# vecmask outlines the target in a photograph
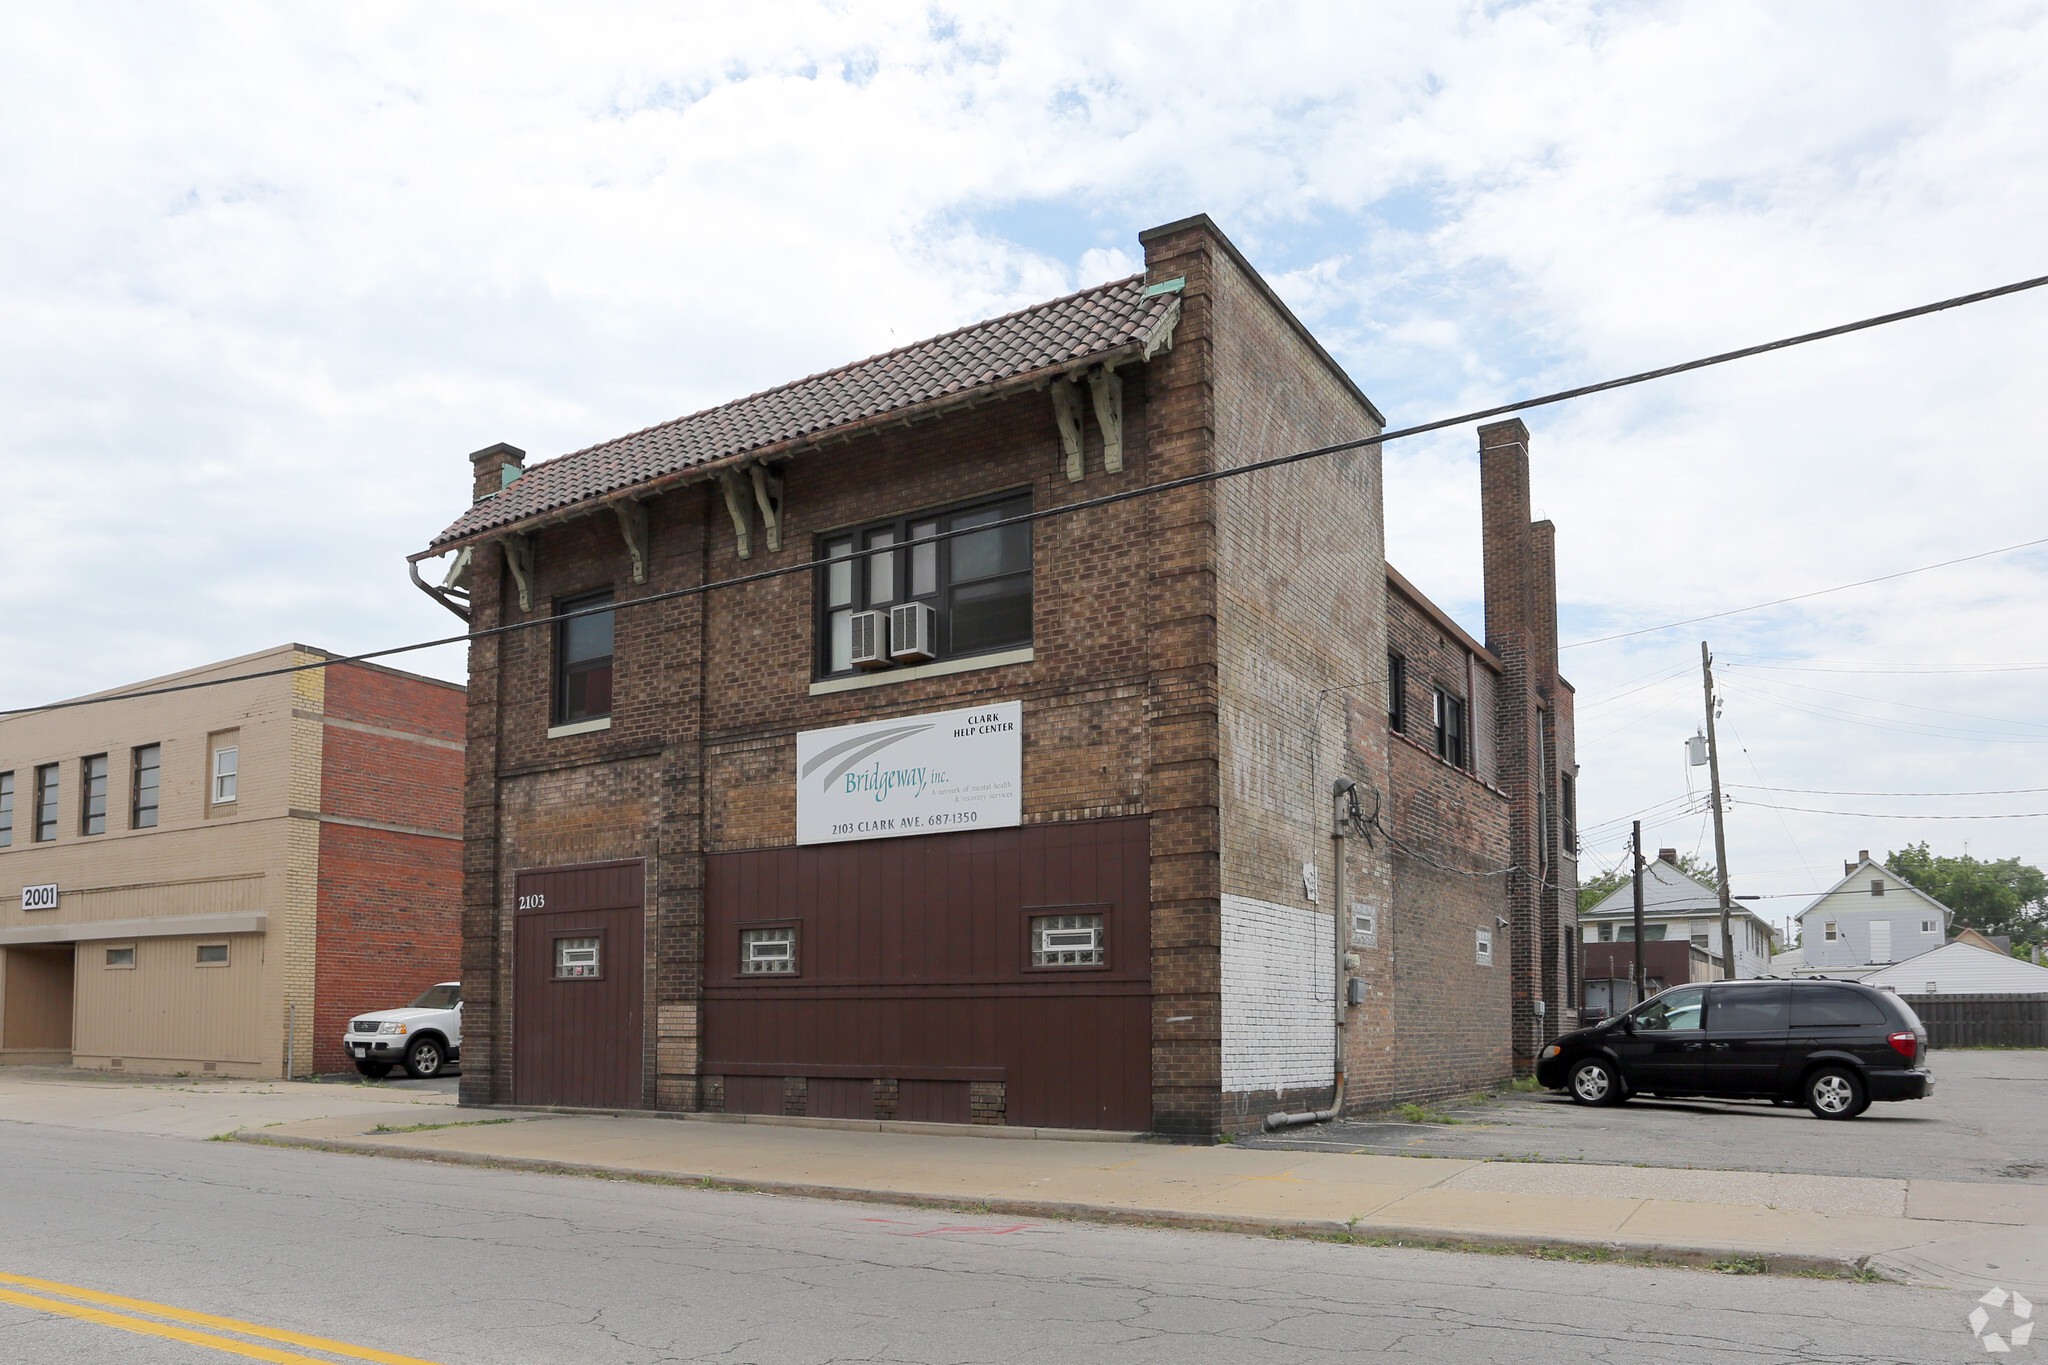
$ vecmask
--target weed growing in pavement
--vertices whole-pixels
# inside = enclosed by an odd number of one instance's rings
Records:
[[[1546,1089],[1533,1076],[1515,1077],[1509,1084],[1508,1089],[1517,1093],[1534,1093]]]
[[[1837,1269],[1810,1268],[1784,1272],[1789,1277],[1845,1281],[1859,1283],[1888,1284],[1894,1282],[1878,1272],[1862,1267],[1844,1267]]]
[[[465,1126],[486,1126],[516,1122],[515,1118],[495,1118],[482,1120],[455,1121],[436,1123],[421,1123],[403,1126],[393,1126],[380,1123],[373,1128],[372,1133],[390,1134],[415,1132]]]
[[[211,1142],[230,1142],[235,1141],[238,1130],[230,1130],[205,1139]]]
[[[1713,1262],[1709,1268],[1719,1273],[1735,1275],[1767,1274],[1770,1266],[1762,1256],[1736,1256]]]
[[[1444,1113],[1430,1110],[1421,1105],[1408,1103],[1399,1106],[1397,1111],[1406,1122],[1422,1124],[1457,1125],[1464,1121]]]

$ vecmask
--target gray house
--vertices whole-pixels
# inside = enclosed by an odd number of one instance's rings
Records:
[[[1720,908],[1717,890],[1694,879],[1678,868],[1676,849],[1661,849],[1657,858],[1646,863],[1643,877],[1645,912],[1645,942],[1688,940],[1707,951],[1719,976],[1727,975],[1721,968]],[[1633,937],[1633,885],[1627,882],[1590,908],[1580,908],[1579,919],[1584,943],[1629,942]],[[1746,979],[1771,972],[1773,940],[1771,925],[1745,906],[1733,907],[1731,926],[1736,958],[1735,976]]]
[[[1824,972],[1830,975],[1860,975],[1916,956],[1946,943],[1952,912],[1877,862],[1863,849],[1854,862],[1845,862],[1844,878],[1796,916],[1802,930],[1797,962],[1789,964],[1795,971]]]

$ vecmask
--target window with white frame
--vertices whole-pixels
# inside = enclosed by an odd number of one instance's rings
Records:
[[[1482,928],[1476,930],[1476,961],[1478,965],[1489,967],[1493,964],[1493,931]]]
[[[1921,932],[1924,934],[1930,934],[1938,932],[1938,926],[1937,921],[1930,919],[1923,919],[1921,922]]]
[[[554,978],[560,980],[598,978],[601,974],[601,958],[600,939],[596,936],[565,936],[555,940]]]
[[[740,969],[743,974],[794,974],[796,970],[796,926],[775,926],[743,930],[740,936]]]
[[[1104,933],[1105,920],[1101,913],[1039,916],[1031,919],[1031,966],[1036,967],[1053,967],[1103,965],[1106,961]]]
[[[238,786],[238,744],[227,744],[216,747],[212,752],[211,767],[211,803],[216,805],[236,803]]]
[[[1837,923],[1832,921],[1824,922],[1824,941],[1829,942],[1836,942],[1839,937]]]

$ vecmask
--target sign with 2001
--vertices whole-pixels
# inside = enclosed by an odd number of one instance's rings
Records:
[[[815,844],[1020,825],[1021,821],[1021,703],[1006,703],[799,733],[797,737],[797,842]]]

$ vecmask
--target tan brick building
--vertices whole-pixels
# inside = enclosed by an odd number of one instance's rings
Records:
[[[1507,1075],[1544,1037],[1538,1002],[1559,1000],[1571,874],[1555,812],[1570,764],[1569,709],[1541,617],[1548,571],[1527,520],[1527,466],[1488,452],[1488,585],[1515,596],[1481,647],[1390,573],[1383,556],[1380,459],[1375,446],[1117,501],[1117,494],[1379,432],[1382,416],[1212,223],[1199,217],[1143,233],[1144,273],[533,466],[508,444],[476,452],[476,503],[414,559],[458,553],[440,595],[486,632],[471,649],[465,886],[465,1100],[1150,1130],[1195,1135],[1253,1127],[1269,1109],[1330,1103],[1341,1051],[1348,1109],[1447,1093]],[[1412,674],[1459,704],[1455,744],[1419,746],[1389,723],[1390,622],[1413,619],[1435,644],[1408,647]],[[1538,709],[1549,745],[1531,762]]]
[[[138,1073],[277,1077],[347,1069],[338,1039],[348,1015],[401,1003],[458,970],[463,695],[461,687],[366,664],[338,665],[208,685],[333,657],[301,645],[290,645],[122,688],[121,693],[168,690],[0,719],[0,1064],[54,1063]]]

